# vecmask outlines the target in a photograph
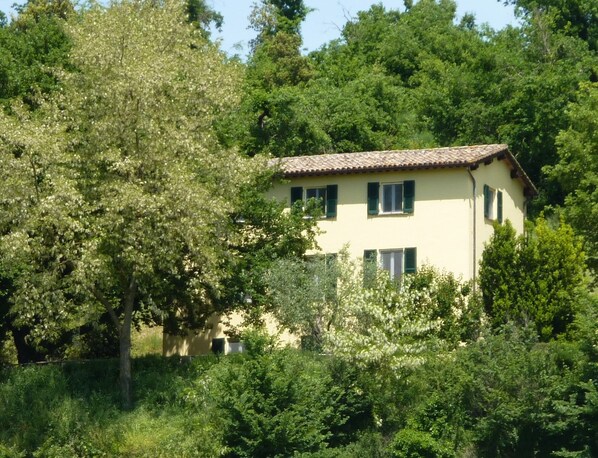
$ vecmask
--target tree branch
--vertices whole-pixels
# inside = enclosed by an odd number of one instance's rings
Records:
[[[121,324],[112,305],[98,288],[94,286],[93,293],[97,300],[104,306],[120,334]]]

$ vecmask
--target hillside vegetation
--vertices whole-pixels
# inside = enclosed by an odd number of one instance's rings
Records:
[[[249,18],[256,33],[247,62],[224,54],[210,38],[210,25],[226,20],[203,0],[127,0],[76,6],[68,0],[28,0],[10,22],[0,14],[0,414],[0,456],[29,457],[161,456],[446,457],[598,457],[598,302],[595,291],[598,256],[598,3],[592,0],[511,0],[521,24],[495,31],[467,16],[457,20],[454,0],[405,1],[401,11],[374,5],[346,22],[340,38],[305,56],[301,52],[301,23],[310,12],[302,0],[260,0]],[[395,283],[375,267],[339,255],[336,260],[304,256],[316,247],[318,201],[289,212],[263,196],[278,175],[267,166],[269,157],[474,144],[506,143],[540,190],[525,234],[517,236],[508,222],[498,225],[483,254],[477,285],[424,265]],[[202,328],[212,312],[246,311],[245,355],[183,359],[150,356],[134,339],[134,331],[159,326],[172,335]],[[284,327],[302,336],[306,351],[282,349],[260,331],[264,311],[273,313]]]

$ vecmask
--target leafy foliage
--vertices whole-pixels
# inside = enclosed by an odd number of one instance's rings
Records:
[[[288,456],[296,452],[316,451],[338,442],[342,435],[334,436],[365,407],[358,397],[351,393],[355,388],[341,386],[327,366],[318,357],[292,350],[273,350],[267,336],[245,335],[249,353],[240,360],[227,360],[214,370],[214,394],[224,430],[224,442],[227,446],[227,456],[242,457],[265,456]],[[347,403],[352,395],[355,404]]]
[[[23,171],[17,188],[2,194],[19,199],[21,191],[34,196],[33,212],[14,225],[2,244],[9,267],[23,269],[13,309],[26,324],[36,325],[37,339],[50,339],[60,330],[97,319],[102,308],[108,312],[119,334],[125,384],[132,321],[160,321],[163,312],[170,311],[190,320],[208,315],[219,293],[220,281],[225,275],[226,243],[236,236],[229,223],[231,215],[239,205],[239,190],[256,174],[257,161],[250,162],[219,146],[211,128],[216,118],[236,101],[237,66],[226,63],[216,48],[206,42],[198,30],[185,23],[182,3],[170,1],[158,7],[150,2],[124,2],[105,9],[96,5],[68,28],[74,44],[70,59],[79,71],[63,75],[64,92],[53,96],[35,116],[22,115],[25,125],[7,117],[0,122],[15,126],[3,135],[3,156]]]
[[[570,127],[560,133],[557,139],[559,161],[553,168],[547,168],[547,172],[555,180],[559,182],[566,193],[565,204],[563,212],[566,219],[583,239],[589,267],[595,272],[598,267],[598,238],[596,228],[598,224],[598,156],[596,152],[598,148],[598,138],[596,134],[598,127],[595,114],[598,109],[598,83],[583,85],[579,92],[578,101],[569,106],[568,115]]]
[[[495,232],[486,247],[482,256],[479,278],[486,310],[494,327],[498,327],[511,320],[520,323],[530,320],[536,323],[539,335],[544,341],[566,332],[569,326],[573,321],[578,307],[584,284],[584,257],[579,240],[575,236],[570,226],[563,223],[553,230],[545,219],[539,218],[534,226],[528,226],[528,234],[517,237],[508,220],[505,225],[495,225]]]
[[[348,360],[362,368],[376,367],[380,375],[400,377],[404,369],[416,367],[424,362],[431,352],[456,346],[460,340],[470,338],[466,331],[474,322],[474,335],[479,328],[479,313],[474,301],[468,298],[469,288],[460,284],[450,275],[440,274],[426,267],[421,273],[403,276],[399,284],[390,280],[384,271],[379,272],[368,287],[363,286],[363,271],[352,264],[341,274],[338,290],[338,318],[328,334],[326,348],[339,357]]]

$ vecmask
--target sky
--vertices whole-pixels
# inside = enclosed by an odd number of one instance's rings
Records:
[[[386,9],[395,9],[404,10],[403,0],[387,0],[383,1],[369,0],[304,0],[307,6],[314,9],[307,17],[302,27],[303,45],[306,51],[312,51],[333,39],[339,38],[341,30],[348,18],[356,17],[358,11],[367,10],[373,4],[382,3]],[[222,39],[221,48],[230,54],[245,55],[248,49],[248,41],[255,36],[255,32],[248,29],[248,17],[254,0],[206,0],[207,4],[224,16],[224,24],[221,33],[215,32],[212,37]],[[473,13],[478,24],[487,23],[495,29],[502,29],[506,24],[516,24],[513,6],[504,6],[502,1],[496,0],[457,0],[457,16],[459,20],[465,13]],[[242,46],[241,50],[235,48],[238,43]]]
[[[304,0],[307,6],[314,9],[307,17],[302,29],[305,52],[315,50],[327,42],[340,36],[340,31],[348,18],[354,18],[358,11],[367,10],[372,4],[381,3],[388,9],[395,9],[404,10],[403,0],[387,0],[383,1],[369,0]],[[213,37],[221,40],[221,46],[223,50],[232,55],[237,54],[245,56],[249,48],[248,43],[255,35],[254,31],[248,29],[248,18],[254,0],[206,0],[207,4],[223,15],[225,21],[221,32],[214,32]],[[501,0],[456,0],[458,5],[457,14],[459,20],[465,13],[473,13],[478,24],[485,23],[496,29],[500,29],[509,24],[515,24],[515,20],[512,6],[504,6]],[[0,10],[10,17],[12,3],[22,3],[26,0],[0,0]]]

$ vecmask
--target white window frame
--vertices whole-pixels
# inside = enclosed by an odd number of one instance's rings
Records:
[[[326,214],[327,208],[327,186],[321,186],[317,187],[304,187],[304,197],[303,201],[306,202],[310,199],[313,198],[317,199],[321,199],[323,215],[324,219]],[[308,191],[316,191],[317,196],[308,197]],[[323,193],[323,195],[320,194]]]
[[[489,190],[488,209],[488,213],[486,216],[485,206],[486,204],[484,195],[484,211],[486,219],[493,221],[497,219],[497,189],[487,185]]]
[[[380,215],[400,214],[404,213],[404,182],[389,182],[387,183],[380,183],[380,194],[379,198],[380,206]],[[385,196],[385,187],[392,187],[391,196],[391,206],[393,208],[389,211],[385,211],[385,205],[386,201]],[[401,187],[400,198],[400,209],[397,210],[396,194],[395,189],[396,185]]]
[[[402,248],[397,248],[395,249],[387,249],[379,250],[379,267],[389,273],[391,280],[399,281],[404,273],[405,267],[405,250]],[[396,273],[396,269],[395,267],[397,259],[397,254],[400,259],[400,271]],[[385,265],[385,255],[390,255],[389,262],[388,270]]]

